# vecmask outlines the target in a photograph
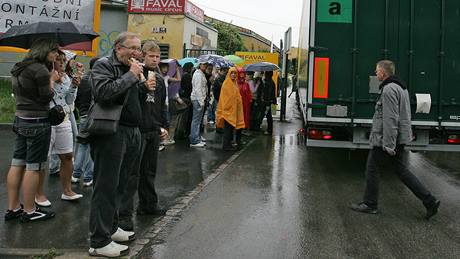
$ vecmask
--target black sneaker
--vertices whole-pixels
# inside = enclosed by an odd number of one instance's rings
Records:
[[[435,200],[430,206],[426,206],[426,210],[427,210],[426,214],[425,219],[428,220],[436,214],[437,214],[439,206],[440,206],[440,202],[439,200]]]
[[[30,214],[24,211],[21,215],[20,220],[23,223],[31,222],[33,221],[46,220],[54,217],[55,215],[55,213],[51,211],[46,211],[37,207],[36,208],[34,212]]]
[[[12,220],[20,217],[23,212],[23,206],[24,205],[20,204],[20,208],[16,210],[7,210],[5,214],[4,219],[6,221]]]
[[[351,204],[350,208],[355,211],[365,213],[372,214],[376,214],[378,213],[377,208],[374,208],[369,206],[363,202],[359,203],[355,203]]]

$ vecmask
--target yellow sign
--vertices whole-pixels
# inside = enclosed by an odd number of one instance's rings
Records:
[[[279,62],[279,54],[277,53],[256,52],[255,52],[237,52],[234,54],[240,57],[244,60],[244,63],[239,64],[238,66],[244,67],[246,65],[261,62],[269,62],[274,64],[278,64]]]
[[[255,52],[237,52],[234,54],[240,57],[245,61],[242,63],[236,66],[243,67],[246,65],[261,62],[269,62],[278,65],[279,61],[279,54],[277,53]],[[276,87],[276,91],[278,94],[278,81],[279,71],[274,71],[273,75],[273,79],[275,83]]]

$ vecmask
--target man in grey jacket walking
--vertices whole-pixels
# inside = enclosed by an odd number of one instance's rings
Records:
[[[396,166],[396,173],[401,180],[414,194],[418,198],[422,201],[427,211],[425,217],[427,220],[437,213],[440,203],[419,181],[416,176],[411,173],[407,167],[408,153],[405,149],[405,146],[412,141],[411,114],[409,94],[404,84],[395,75],[395,67],[393,62],[388,60],[382,60],[377,63],[376,68],[376,73],[378,80],[382,82],[380,86],[380,97],[376,104],[375,109],[370,137],[370,143],[371,149],[368,155],[366,177],[366,188],[363,201],[360,203],[350,205],[352,210],[365,213],[377,214],[379,187],[379,171],[387,158]]]

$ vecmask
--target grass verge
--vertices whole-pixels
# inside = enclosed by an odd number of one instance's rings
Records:
[[[0,123],[12,123],[14,118],[15,108],[15,99],[12,94],[12,91],[11,82],[7,80],[0,80]]]

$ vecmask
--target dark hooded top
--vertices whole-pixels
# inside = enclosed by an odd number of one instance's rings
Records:
[[[140,128],[141,133],[147,133],[160,134],[160,128],[169,128],[168,122],[166,117],[168,110],[166,103],[166,87],[164,83],[164,78],[157,72],[155,72],[156,80],[156,87],[154,91],[149,91],[144,88],[144,83],[140,83],[139,88],[139,96],[142,112],[142,117],[141,121]],[[148,73],[149,69],[146,67],[144,67],[144,77],[148,79]]]
[[[16,110],[15,115],[24,118],[47,118],[49,111],[49,104],[54,95],[52,90],[50,87],[50,71],[45,64],[31,59],[27,59],[15,64],[11,71],[13,92],[16,99]]]
[[[406,89],[405,83],[398,77],[394,75],[387,78],[380,84],[379,89],[381,89],[386,85],[391,84],[389,83],[394,83],[398,85],[403,89]]]

